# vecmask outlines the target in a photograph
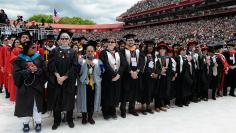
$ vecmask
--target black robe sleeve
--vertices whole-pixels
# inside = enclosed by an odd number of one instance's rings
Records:
[[[142,72],[145,66],[145,55],[141,50],[140,52],[139,59],[137,69],[141,71],[139,72]]]
[[[21,61],[22,60],[16,59],[13,63],[13,74],[14,82],[17,88],[21,88],[21,87],[23,84],[24,79],[30,76],[31,72],[27,67],[26,64]]]

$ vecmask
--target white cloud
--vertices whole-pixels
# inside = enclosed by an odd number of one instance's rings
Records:
[[[32,15],[35,14],[42,13],[49,14],[53,14],[53,9],[55,8],[60,16],[79,16],[85,18],[94,20],[98,23],[114,23],[117,16],[124,12],[138,1],[139,0],[73,0],[69,1],[61,0],[22,0],[18,1],[12,0],[0,0],[0,8],[5,10],[10,19],[15,19],[17,15],[23,15],[26,19]]]

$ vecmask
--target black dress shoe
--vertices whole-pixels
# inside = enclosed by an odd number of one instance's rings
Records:
[[[36,124],[35,129],[36,132],[41,132],[42,126],[41,128],[41,124]]]
[[[105,120],[109,120],[111,117],[112,116],[106,115],[103,116]]]
[[[202,100],[207,101],[208,101],[208,98],[205,98]]]
[[[235,97],[236,97],[236,95],[234,94],[229,94],[230,96]]]
[[[216,100],[216,98],[214,97],[211,98],[214,100]]]
[[[87,124],[88,121],[86,120],[88,119],[82,118],[82,123],[83,125]]]
[[[54,123],[52,127],[52,130],[56,130],[60,124],[56,123]]]
[[[182,104],[178,104],[175,106],[182,107],[184,106]]]
[[[6,97],[5,95],[6,100],[8,98],[10,98],[10,93],[8,92],[6,92]]]
[[[117,119],[117,115],[116,114],[112,114],[114,115],[111,115],[111,118],[116,120]]]
[[[1,86],[0,89],[0,93],[3,93],[2,88]]]
[[[128,112],[134,116],[139,116],[137,112],[133,111]]]
[[[147,112],[151,114],[154,114],[154,112],[150,109],[146,109],[146,113]]]
[[[69,121],[71,122],[68,122],[68,126],[71,128],[74,128],[74,124],[73,121]]]
[[[185,106],[189,106],[186,102],[184,105]]]
[[[95,123],[96,122],[92,119],[94,118],[89,118],[88,121],[90,124],[94,125]]]
[[[147,114],[145,110],[143,110],[140,112],[144,115],[148,115]]]
[[[126,118],[126,112],[121,112],[121,116],[122,118]]]
[[[30,130],[29,124],[24,124],[23,127],[23,131],[24,133],[28,133]]]

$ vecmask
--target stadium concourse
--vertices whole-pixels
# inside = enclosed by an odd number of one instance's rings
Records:
[[[140,116],[138,118],[131,115],[128,115],[126,119],[110,120],[103,120],[101,114],[97,114],[94,118],[96,121],[96,125],[85,125],[85,126],[81,124],[81,118],[76,118],[78,114],[75,114],[75,123],[76,125],[74,129],[70,129],[64,122],[58,131],[51,131],[51,124],[54,119],[47,114],[43,115],[43,129],[41,133],[122,133],[162,133],[226,133],[235,133],[236,129],[235,125],[236,121],[236,114],[235,116],[236,108],[236,102],[235,98],[231,97],[221,97],[217,101],[209,100],[208,102],[194,103],[189,107],[179,108],[175,106],[166,113],[155,113],[154,115]],[[19,123],[19,119],[15,117],[12,117],[14,112],[14,103],[10,102],[4,98],[4,94],[0,94],[0,126],[1,124],[0,133],[19,133],[21,130],[22,123]],[[33,129],[30,133],[36,132]],[[32,128],[32,120],[30,124]]]

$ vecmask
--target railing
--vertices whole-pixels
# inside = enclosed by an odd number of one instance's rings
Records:
[[[4,24],[0,24],[0,36],[2,35],[6,35],[8,36],[12,34],[20,35],[18,34],[21,33],[23,31],[29,31],[32,37],[33,42],[34,41],[38,40],[45,39],[48,34],[54,34],[54,31],[52,30],[47,30],[44,28],[34,29],[30,29],[26,27],[27,28],[23,28],[11,26]]]

